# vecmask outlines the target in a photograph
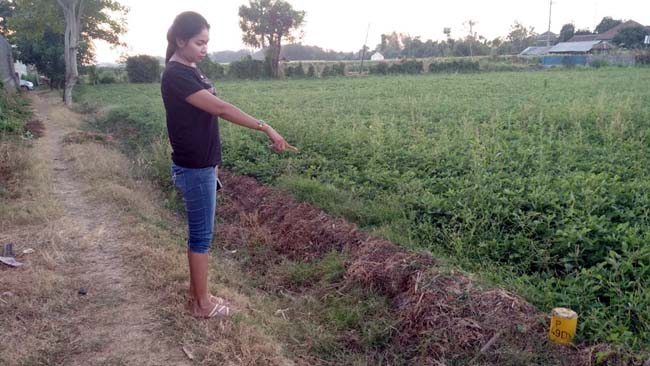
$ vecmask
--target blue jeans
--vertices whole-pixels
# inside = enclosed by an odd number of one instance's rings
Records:
[[[187,215],[188,225],[188,246],[191,252],[198,253],[206,253],[209,251],[211,242],[213,237],[216,205],[216,186],[217,176],[216,169],[212,167],[197,169],[185,168],[172,164],[171,170],[172,180],[174,184],[181,193],[184,201]]]

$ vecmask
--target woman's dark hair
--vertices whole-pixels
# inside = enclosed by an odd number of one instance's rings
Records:
[[[177,46],[176,42],[178,39],[186,41],[200,33],[205,29],[210,29],[210,26],[204,17],[197,13],[192,11],[187,11],[177,15],[172,25],[169,29],[167,35],[167,39],[168,43],[165,62],[167,64],[176,50]]]

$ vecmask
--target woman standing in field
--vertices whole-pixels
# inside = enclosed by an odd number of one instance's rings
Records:
[[[193,299],[192,314],[196,317],[230,316],[231,310],[226,301],[209,293],[208,286],[208,252],[213,235],[216,204],[217,168],[221,161],[221,152],[218,117],[239,125],[266,133],[271,141],[273,149],[278,152],[294,148],[270,126],[263,121],[254,118],[215,96],[214,87],[196,66],[207,54],[207,47],[209,40],[209,24],[200,14],[193,12],[183,12],[176,17],[167,35],[166,67],[161,80],[161,92],[166,111],[167,128],[172,149],[172,181],[182,194],[186,209],[189,229],[188,256],[190,275],[190,295]]]

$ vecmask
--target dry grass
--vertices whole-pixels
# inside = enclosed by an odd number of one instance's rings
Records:
[[[0,232],[6,232],[11,225],[43,224],[60,217],[60,209],[51,197],[49,186],[51,179],[47,162],[35,151],[40,147],[34,147],[22,140],[0,140]]]
[[[3,176],[4,195],[0,195],[0,244],[13,243],[17,260],[24,263],[23,267],[15,269],[0,265],[0,320],[2,327],[0,334],[0,353],[3,365],[35,365],[56,363],[69,335],[61,315],[73,311],[76,305],[74,285],[66,274],[65,267],[76,261],[74,254],[63,249],[70,238],[61,233],[75,233],[75,223],[61,221],[61,208],[52,196],[49,183],[51,178],[45,160],[40,157],[39,147],[31,147],[22,141],[6,141],[0,141],[0,158],[4,173],[10,173]],[[27,247],[36,250],[31,254],[21,254]]]
[[[0,284],[0,320],[3,330],[0,335],[0,352],[4,365],[44,365],[55,364],[67,353],[71,352],[68,343],[72,335],[68,326],[70,321],[67,317],[78,308],[78,285],[68,271],[78,260],[74,253],[66,249],[67,243],[72,239],[68,234],[75,233],[76,227],[75,222],[56,220],[43,225],[29,226],[20,226],[14,231],[1,233],[0,242],[13,241],[18,260],[24,263],[23,267],[15,269],[6,267],[0,268],[0,276],[2,280]],[[34,254],[20,254],[26,248],[36,249]]]
[[[106,338],[123,338],[122,345],[130,342],[129,324],[113,324],[116,318],[128,323],[138,323],[137,318],[122,314],[116,317],[112,308],[126,300],[102,294],[82,296],[77,292],[83,287],[93,292],[93,276],[112,273],[88,273],[88,256],[105,249],[99,238],[105,237],[101,231],[110,230],[112,238],[123,245],[111,258],[125,268],[132,280],[126,296],[146,296],[160,305],[151,313],[153,321],[165,334],[153,333],[147,338],[160,339],[161,354],[173,353],[188,362],[183,350],[191,354],[197,365],[292,365],[296,363],[285,357],[284,345],[276,341],[264,326],[274,315],[275,308],[265,309],[265,294],[248,289],[243,280],[245,276],[226,259],[218,258],[212,261],[212,290],[232,301],[241,313],[230,321],[199,321],[188,315],[186,291],[188,282],[184,221],[159,205],[162,200],[158,192],[147,183],[134,179],[132,162],[103,141],[78,134],[69,135],[63,148],[64,168],[51,166],[51,158],[57,155],[52,146],[40,143],[31,148],[21,141],[0,143],[0,160],[3,171],[2,180],[3,192],[0,196],[0,243],[13,242],[18,260],[25,264],[20,268],[0,267],[0,365],[88,364],[87,356],[102,364],[160,364],[157,354],[145,355],[146,359],[133,363],[128,349],[141,346],[133,343],[126,349],[107,349]],[[82,227],[84,212],[70,216],[56,197],[70,192],[53,192],[57,185],[54,168],[75,179],[93,209],[103,207],[102,220],[90,232]],[[35,248],[35,254],[21,254],[25,248]],[[170,350],[164,340],[173,340]],[[52,111],[55,116],[66,112]],[[168,364],[180,364],[178,359]]]
[[[264,326],[270,322],[267,318],[275,318],[275,308],[264,293],[253,290],[244,282],[246,277],[229,259],[216,257],[211,260],[212,291],[229,299],[240,313],[230,321],[198,321],[190,316],[186,307],[187,301],[188,274],[185,244],[185,221],[157,204],[162,201],[158,191],[145,182],[136,180],[132,162],[106,144],[83,141],[65,146],[65,153],[75,176],[84,183],[86,195],[95,203],[108,202],[120,216],[119,235],[138,245],[124,252],[122,257],[138,278],[146,291],[164,300],[159,309],[160,320],[166,324],[166,330],[200,365],[291,365],[295,363],[284,356],[284,346],[276,341]]]

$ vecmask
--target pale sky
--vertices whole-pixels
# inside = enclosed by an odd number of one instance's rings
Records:
[[[451,27],[453,39],[466,35],[469,29],[463,24],[470,19],[478,22],[473,30],[489,39],[506,35],[516,19],[525,25],[534,27],[536,32],[543,33],[548,29],[549,0],[494,0],[490,1],[470,0],[435,1],[411,0],[388,1],[374,0],[289,0],[295,9],[306,11],[302,43],[345,52],[358,51],[362,46],[370,23],[368,45],[372,50],[379,43],[381,34],[395,31],[434,40],[444,39],[443,28]],[[127,17],[129,32],[121,38],[128,44],[128,48],[113,50],[103,43],[97,42],[97,62],[115,62],[121,53],[125,52],[130,55],[141,54],[164,56],[166,47],[166,33],[175,16],[182,11],[191,10],[201,13],[211,25],[209,51],[236,50],[247,48],[241,41],[238,12],[240,6],[249,3],[245,0],[118,0],[131,9]],[[559,33],[561,25],[572,22],[579,28],[588,28],[592,30],[604,16],[611,16],[617,19],[632,19],[645,25],[650,25],[650,0],[553,0],[552,32]]]

